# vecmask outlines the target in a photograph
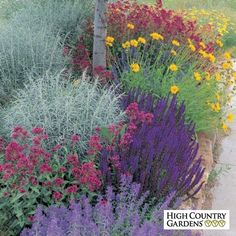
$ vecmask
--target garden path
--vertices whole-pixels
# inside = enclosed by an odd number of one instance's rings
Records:
[[[217,184],[213,191],[213,195],[214,197],[212,207],[213,210],[221,209],[224,210],[230,210],[230,230],[225,230],[205,231],[204,236],[236,236],[236,118],[231,126],[231,131],[230,135],[224,138],[222,144],[222,150],[217,168],[228,165],[230,168],[227,173],[220,175],[219,180],[219,184]],[[233,108],[235,114],[236,108],[236,95],[233,99]],[[234,64],[236,70],[236,61]]]

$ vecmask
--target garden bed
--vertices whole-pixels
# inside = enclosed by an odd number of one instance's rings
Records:
[[[231,111],[230,100],[235,89],[236,73],[233,68],[232,54],[224,49],[224,42],[229,25],[227,18],[223,18],[221,27],[217,22],[209,22],[210,17],[215,17],[215,13],[200,14],[198,21],[193,19],[197,12],[168,10],[161,6],[161,1],[153,6],[130,1],[116,1],[103,5],[103,9],[108,11],[102,16],[107,18],[107,35],[102,21],[95,15],[93,1],[84,0],[16,1],[4,14],[4,22],[1,26],[0,45],[0,125],[0,235],[19,235],[50,235],[125,235],[130,236],[175,235],[163,229],[163,211],[170,209],[207,209],[210,205],[209,196],[212,182],[209,182],[217,156],[214,152],[218,147],[221,133],[229,133],[229,124],[234,120],[234,115]],[[182,231],[183,235],[189,235],[192,231]],[[99,53],[101,60],[96,60]],[[97,11],[102,10],[96,5]]]

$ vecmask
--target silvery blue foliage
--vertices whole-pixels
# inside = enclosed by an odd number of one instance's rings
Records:
[[[30,130],[34,127],[43,127],[52,141],[51,146],[63,140],[67,142],[72,134],[77,134],[81,136],[79,143],[79,152],[83,153],[86,148],[88,139],[93,133],[96,127],[106,126],[112,123],[117,123],[123,119],[123,112],[120,106],[120,99],[115,93],[115,88],[105,88],[101,86],[97,80],[92,83],[88,82],[90,78],[86,78],[85,74],[81,77],[77,85],[73,84],[67,80],[60,73],[55,75],[46,75],[42,78],[36,79],[31,78],[24,89],[18,91],[14,101],[5,109],[1,111],[3,122],[3,128],[2,133],[7,137],[11,132],[12,128],[18,125]]]
[[[50,0],[40,4],[35,1],[31,2],[25,0],[26,5],[17,11],[6,21],[0,25],[1,32],[0,37],[0,103],[5,103],[12,99],[15,90],[21,88],[28,79],[28,74],[37,75],[42,75],[49,72],[54,73],[63,69],[67,62],[67,58],[62,55],[65,40],[71,40],[80,34],[82,27],[86,20],[91,15],[92,0],[74,0],[64,1]]]

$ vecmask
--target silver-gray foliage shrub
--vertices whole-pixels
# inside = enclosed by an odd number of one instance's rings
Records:
[[[0,103],[4,103],[10,100],[16,89],[21,88],[26,81],[29,74],[36,75],[42,75],[48,72],[54,73],[61,70],[66,65],[67,61],[62,52],[65,40],[70,36],[70,40],[81,33],[81,29],[87,18],[91,13],[92,0],[70,0],[66,1],[50,0],[42,4],[36,3],[36,1],[29,3],[24,7],[14,13],[9,20],[5,21],[0,28],[1,32],[0,37]]]
[[[54,76],[45,75],[43,78],[37,80],[31,79],[24,89],[18,91],[15,101],[7,108],[1,111],[3,128],[2,132],[7,137],[10,133],[12,128],[19,125],[29,130],[35,127],[43,127],[46,131],[52,141],[51,145],[53,145],[61,140],[68,140],[72,134],[77,134],[81,136],[79,151],[83,152],[85,150],[89,137],[93,134],[96,127],[102,127],[120,121],[123,117],[123,112],[120,108],[120,97],[115,94],[115,88],[105,88],[101,87],[98,81],[90,83],[84,74],[79,81],[79,85],[75,86],[61,76],[61,74],[58,74]]]

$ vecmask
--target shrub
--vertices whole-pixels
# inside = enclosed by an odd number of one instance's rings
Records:
[[[202,185],[201,180],[204,171],[201,165],[201,158],[196,157],[198,149],[194,136],[194,125],[186,123],[184,116],[185,107],[183,104],[178,108],[175,96],[173,99],[163,98],[155,102],[152,96],[140,96],[140,94],[130,93],[124,100],[124,107],[129,120],[127,124],[121,129],[118,127],[109,127],[107,133],[101,129],[101,135],[105,137],[112,136],[108,140],[109,146],[105,148],[101,151],[100,166],[105,184],[116,184],[122,174],[127,173],[132,175],[135,182],[140,183],[142,192],[150,191],[150,195],[155,197],[159,200],[167,196],[172,192],[175,192],[175,197],[184,196],[194,188],[193,195],[198,192]]]
[[[29,3],[24,7],[18,11],[6,22],[1,26],[0,45],[0,81],[1,85],[0,94],[0,102],[2,103],[9,102],[16,89],[23,87],[23,85],[27,80],[28,74],[41,75],[49,71],[53,73],[60,70],[65,67],[67,61],[63,54],[64,41],[70,36],[70,39],[77,37],[81,32],[81,27],[91,12],[91,1],[80,0],[72,1],[61,1],[53,0],[43,4]]]
[[[116,78],[121,81],[123,88],[127,91],[136,88],[141,89],[143,92],[150,93],[157,98],[167,96],[171,93],[176,93],[179,104],[184,101],[186,106],[186,116],[196,124],[196,131],[202,131],[211,130],[219,127],[223,113],[223,102],[220,97],[224,95],[224,89],[225,77],[223,72],[219,72],[216,61],[219,60],[211,51],[211,46],[205,48],[201,47],[198,51],[196,46],[190,39],[188,43],[181,43],[175,39],[172,43],[167,43],[160,39],[155,39],[155,35],[153,34],[146,38],[146,44],[139,43],[137,47],[131,46],[121,50],[122,52],[113,58],[113,73]],[[178,92],[171,91],[171,86],[178,86]],[[157,33],[157,36],[161,37],[163,36]],[[115,51],[112,47],[110,51]],[[214,108],[217,104],[217,109]]]
[[[127,29],[129,32],[129,38],[135,38],[140,35],[146,36],[153,32],[157,31],[162,34],[167,40],[172,39],[174,34],[179,40],[186,40],[186,38],[193,38],[197,40],[197,41],[201,40],[199,36],[195,34],[196,27],[196,23],[193,21],[187,21],[176,11],[164,9],[159,7],[155,5],[154,6],[142,3],[133,2],[128,0],[124,1],[118,1],[108,4],[108,34],[116,38],[120,43],[125,41],[127,38]],[[135,27],[129,27],[128,24],[131,24]]]
[[[171,197],[167,198],[165,203],[161,206],[157,207],[151,213],[147,202],[145,204],[146,194],[139,198],[139,184],[131,183],[129,177],[128,179],[123,177],[121,188],[121,192],[116,194],[113,192],[111,187],[107,188],[106,196],[100,195],[96,205],[92,206],[87,198],[82,198],[77,202],[71,204],[70,208],[51,206],[46,209],[40,205],[38,208],[35,215],[33,224],[31,229],[24,229],[20,236],[37,235],[41,236],[46,235],[78,235],[82,236],[103,235],[147,235],[173,235],[168,231],[164,231],[162,226],[163,210],[168,208]]]
[[[36,126],[43,127],[47,132],[50,138],[50,147],[53,147],[56,143],[69,140],[71,135],[76,134],[80,135],[81,139],[78,149],[79,153],[83,153],[86,149],[87,143],[95,128],[101,126],[106,126],[112,123],[117,123],[123,116],[123,112],[120,107],[119,96],[116,95],[114,88],[102,88],[97,81],[90,83],[86,80],[85,75],[74,82],[74,85],[66,79],[60,73],[53,76],[45,75],[44,77],[40,78],[35,81],[31,78],[29,83],[22,90],[18,91],[14,102],[9,107],[2,111],[3,113],[2,117],[3,131],[6,137],[10,134],[12,128],[17,125],[24,127],[29,130]]]
[[[37,29],[45,28],[47,25],[48,30],[56,35],[59,33],[63,36],[68,36],[68,34],[71,36],[70,39],[77,40],[78,36],[82,33],[85,23],[89,20],[92,15],[93,5],[93,0],[53,0],[47,1],[43,0],[37,1],[34,0],[26,3],[24,8],[20,11],[16,12],[10,20],[10,22],[14,27],[18,27],[23,25]]]
[[[62,47],[60,44],[61,39],[59,35],[55,36],[43,26],[41,29],[34,30],[27,26],[17,28],[7,25],[2,28],[0,39],[0,80],[1,84],[0,95],[0,102],[5,103],[12,99],[15,90],[22,88],[24,83],[26,83],[28,74],[41,75],[48,71],[54,72],[62,69],[65,65],[66,61],[62,54]]]
[[[187,38],[191,38],[194,42],[199,43],[202,39],[195,33],[196,27],[196,23],[192,21],[185,21],[182,16],[175,11],[163,9],[156,6],[138,3],[134,1],[119,1],[108,3],[108,36],[115,37],[114,45],[124,43],[128,40],[137,38],[140,36],[145,37],[154,31],[162,34],[167,42],[171,41],[174,34],[176,39],[183,41],[186,41]],[[92,45],[93,25],[93,21],[88,21],[86,29],[82,37],[78,41],[76,49],[73,54],[73,58],[72,62],[73,66],[77,61],[75,69],[82,69],[78,67],[78,60],[82,64],[91,69],[91,64],[89,60],[92,56]],[[120,49],[116,48],[111,51],[115,54],[120,53]],[[128,24],[132,24],[133,28],[128,28]],[[110,59],[108,55],[108,64]]]
[[[50,150],[44,148],[44,142],[48,137],[42,128],[38,127],[33,128],[31,133],[21,127],[18,126],[13,129],[12,140],[5,147],[3,155],[3,161],[0,162],[0,206],[1,214],[0,219],[1,225],[0,230],[10,236],[13,231],[15,236],[19,231],[28,221],[33,215],[38,204],[42,204],[48,206],[55,203],[67,203],[73,199],[78,199],[81,195],[85,194],[91,198],[95,195],[95,191],[99,189],[101,185],[101,172],[97,170],[93,161],[88,161],[84,155],[77,155],[76,151],[80,138],[77,134],[71,137],[70,145],[63,146],[58,144]]]

